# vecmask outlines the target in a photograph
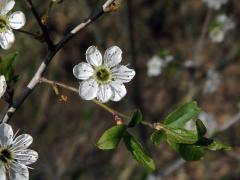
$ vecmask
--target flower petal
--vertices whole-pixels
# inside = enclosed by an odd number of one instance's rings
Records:
[[[12,11],[13,6],[14,8],[15,2],[14,0],[2,0],[0,3],[0,15],[6,15],[11,9]]]
[[[24,165],[17,163],[15,163],[15,162],[11,164],[9,172],[10,178],[12,180],[29,180],[29,173],[28,168]]]
[[[130,69],[127,67],[123,65],[119,65],[115,67],[112,70],[112,75],[113,79],[118,80],[116,81],[121,81],[122,83],[126,83],[131,81],[131,80],[135,75],[135,71],[136,70]]]
[[[0,126],[0,144],[5,147],[12,144],[13,140],[13,131],[11,126],[5,123],[2,123]]]
[[[90,78],[94,73],[94,70],[91,65],[87,63],[82,62],[78,64],[79,65],[74,66],[73,71],[74,76],[78,79],[82,80],[86,80]]]
[[[81,98],[85,100],[90,100],[94,99],[97,95],[98,89],[98,84],[94,79],[91,79],[84,81],[80,83],[79,93]]]
[[[0,180],[6,180],[6,171],[3,165],[1,163],[0,165]]]
[[[113,92],[113,95],[111,99],[113,101],[120,101],[127,93],[127,89],[126,91],[125,85],[118,81],[112,81],[110,84],[111,87]]]
[[[10,29],[7,30],[7,31],[0,33],[0,45],[4,50],[5,48],[5,50],[10,48],[15,40],[15,37],[12,30]]]
[[[22,28],[25,24],[26,23],[26,19],[24,13],[20,11],[19,11],[12,13],[8,18],[10,27],[14,29],[18,29]]]
[[[17,150],[22,150],[27,148],[32,144],[33,140],[32,136],[28,134],[21,134],[23,135],[19,135],[14,141],[12,147],[12,149]]]
[[[111,87],[108,85],[100,85],[99,88],[97,95],[97,98],[99,101],[104,103],[110,100],[112,96],[113,93]]]
[[[102,56],[100,52],[97,48],[98,47],[92,46],[91,46],[87,49],[86,54],[86,58],[87,62],[94,66],[94,67],[98,67],[98,66],[102,65]]]
[[[3,76],[0,76],[0,98],[3,96],[6,91],[7,87],[7,85],[6,81],[5,76],[1,75]]]
[[[28,149],[24,150],[17,151],[15,159],[17,159],[18,162],[24,165],[27,165],[32,164],[36,162],[38,158],[38,153],[35,151]]]
[[[118,64],[122,61],[122,51],[119,47],[115,46],[111,46],[113,47],[108,48],[105,53],[104,56],[104,64],[111,68],[112,67],[116,66]]]

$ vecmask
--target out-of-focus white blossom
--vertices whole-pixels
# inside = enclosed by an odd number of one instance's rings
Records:
[[[80,83],[79,93],[81,97],[85,100],[92,100],[96,98],[101,102],[105,103],[110,100],[115,101],[120,101],[127,93],[124,83],[130,82],[135,75],[135,70],[131,69],[126,66],[118,64],[122,61],[122,51],[118,46],[113,46],[107,49],[105,53],[103,59],[99,50],[94,46],[92,46],[87,49],[86,54],[86,59],[88,63],[82,62],[77,65],[73,68],[73,73],[76,78],[80,80],[84,80]]]
[[[219,86],[221,82],[221,78],[219,74],[220,73],[218,73],[215,71],[211,69],[209,71],[208,69],[207,75],[207,79],[204,85],[203,92],[203,94],[210,94],[216,91]]]
[[[196,61],[189,59],[185,61],[183,65],[184,67],[188,68],[192,68],[197,67]]]
[[[218,125],[216,120],[213,114],[211,114],[206,112],[202,112],[198,115],[198,119],[200,119],[206,127],[207,129],[207,136],[211,136],[215,133],[218,128]],[[185,128],[189,130],[196,130],[196,125],[194,121],[190,121],[186,123]]]
[[[232,19],[228,17],[224,14],[220,14],[222,15],[217,16],[216,20],[213,27],[212,27],[210,31],[209,36],[212,41],[212,42],[219,43],[223,41],[228,31],[229,31],[235,28],[236,25]]]
[[[229,0],[203,0],[203,2],[205,2],[208,7],[213,9],[218,10],[220,9],[222,5],[226,4],[228,1]]]
[[[6,81],[5,76],[1,75],[0,78],[0,99],[5,93],[7,88],[7,84]]]
[[[174,60],[174,57],[170,55],[168,55],[164,57],[162,57],[162,58],[156,55],[154,56],[148,61],[147,66],[147,75],[150,77],[159,76],[162,72],[164,67],[165,67],[171,62]]]
[[[26,134],[22,134],[17,137],[13,133],[12,127],[6,123],[2,123],[1,125],[0,123],[0,180],[6,180],[6,174],[9,174],[11,180],[28,180],[29,178],[29,170],[28,172],[29,165],[37,161],[38,157],[38,153],[35,151],[28,149],[27,148],[32,144],[33,140],[33,139],[30,135]]]
[[[15,40],[15,37],[12,29],[19,29],[23,27],[24,26],[26,21],[25,16],[22,11],[17,11],[13,13],[9,13],[13,8],[15,4],[15,1],[13,0],[0,0],[0,45],[2,49],[9,49],[12,45]]]
[[[147,180],[162,180],[162,178],[153,174],[150,174],[147,176]]]

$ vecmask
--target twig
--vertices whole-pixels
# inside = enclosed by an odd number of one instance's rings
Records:
[[[52,50],[53,48],[54,50],[54,45],[50,37],[47,27],[42,21],[41,16],[40,18],[39,14],[35,8],[32,2],[32,0],[25,0],[25,2],[27,5],[31,10],[35,18],[39,25],[42,30],[43,35],[44,39],[48,46],[48,48]]]
[[[80,32],[84,29],[90,24],[96,20],[102,15],[107,12],[111,12],[111,8],[108,7],[112,5],[111,4],[115,2],[115,0],[107,0],[103,5],[101,8],[99,8],[85,21],[76,26],[76,27],[60,40],[57,44],[54,49],[48,49],[47,55],[46,55],[38,69],[33,77],[27,86],[20,95],[13,103],[13,104],[8,110],[5,114],[1,122],[6,122],[13,116],[16,111],[24,102],[29,96],[38,83],[43,74],[46,70],[49,64],[53,59],[53,58],[57,53],[60,50],[66,45],[68,41],[72,39],[76,34]],[[34,8],[30,5],[30,7],[33,8],[33,9],[37,16],[39,21],[39,17],[37,13]],[[32,1],[28,0],[24,0],[29,3],[28,4]],[[47,31],[44,32],[47,33]]]

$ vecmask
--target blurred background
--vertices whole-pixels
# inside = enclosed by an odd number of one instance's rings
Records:
[[[61,95],[67,96],[67,102],[59,101],[60,97],[56,95],[51,87],[41,83],[9,122],[15,130],[20,129],[20,133],[30,133],[34,138],[34,142],[31,148],[39,152],[39,160],[34,164],[30,174],[30,179],[37,180],[92,180],[97,179],[110,180],[114,179],[125,180],[157,180],[164,179],[195,180],[209,179],[213,180],[226,179],[240,179],[239,119],[240,97],[240,53],[239,49],[240,45],[239,26],[238,21],[240,17],[240,2],[236,0],[230,0],[218,10],[209,9],[202,0],[130,0],[124,2],[120,10],[112,14],[106,14],[92,24],[67,44],[57,55],[44,76],[49,79],[63,82],[77,88],[79,83],[72,73],[72,67],[81,61],[85,61],[85,50],[92,45],[97,45],[103,54],[105,49],[113,45],[119,46],[123,51],[123,62],[136,70],[137,74],[132,82],[127,85],[128,93],[124,99],[117,103],[109,102],[108,105],[124,113],[129,114],[136,108],[141,108],[145,121],[154,122],[163,121],[164,117],[179,105],[189,100],[196,100],[203,111],[201,115],[209,129],[210,135],[217,132],[216,138],[233,146],[233,151],[227,152],[207,153],[203,161],[186,163],[164,143],[158,147],[154,146],[149,139],[152,130],[142,126],[133,132],[143,144],[145,149],[150,152],[157,165],[157,172],[150,173],[136,163],[121,142],[117,151],[105,152],[97,149],[95,145],[100,135],[114,124],[112,115],[104,111],[91,102],[81,100],[78,95],[64,90],[60,90]],[[15,67],[16,74],[20,75],[15,87],[15,98],[19,95],[33,75],[46,53],[46,46],[35,39],[19,32],[15,32],[16,42],[11,50],[7,51],[0,50],[2,56],[14,51],[19,51]],[[103,1],[89,0],[66,0],[52,8],[48,22],[50,32],[55,42],[59,41],[69,30],[89,16]],[[27,23],[24,30],[36,33],[39,29],[31,13],[22,1],[17,1],[14,9],[23,11],[27,17]],[[50,1],[35,1],[34,4],[42,15],[47,8]],[[221,20],[220,15],[225,15],[231,23],[231,27]],[[1,113],[7,108],[5,103],[1,100],[0,105]]]

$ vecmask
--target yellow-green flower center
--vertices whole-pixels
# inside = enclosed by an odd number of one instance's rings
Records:
[[[105,84],[109,82],[110,80],[111,82],[112,77],[112,73],[110,69],[108,67],[104,66],[100,66],[101,67],[97,67],[95,70],[94,75],[94,79],[100,84]]]
[[[0,152],[0,161],[4,164],[10,164],[14,158],[13,159],[13,155],[11,151],[7,149],[1,149]]]
[[[0,16],[0,32],[1,32],[5,31],[8,25],[8,21],[6,17],[7,16]]]

